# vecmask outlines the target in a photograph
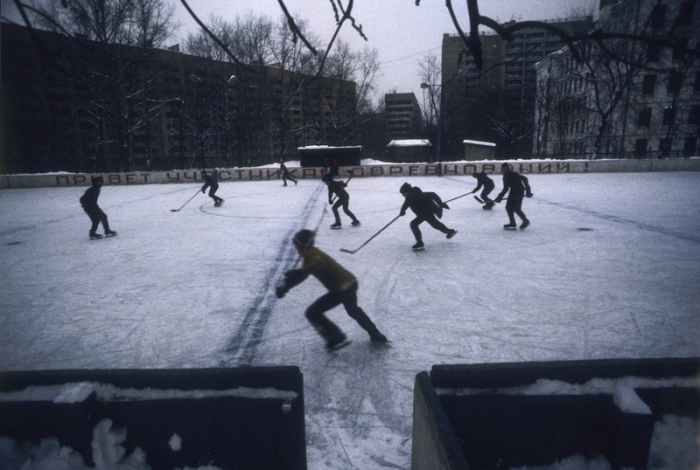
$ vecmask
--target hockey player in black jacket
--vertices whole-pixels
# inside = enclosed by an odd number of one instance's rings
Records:
[[[448,239],[452,238],[458,231],[447,227],[435,218],[441,218],[443,208],[449,209],[448,205],[441,201],[437,194],[429,192],[423,192],[419,187],[412,187],[409,183],[404,183],[400,189],[401,194],[406,198],[400,212],[400,216],[404,216],[409,207],[417,217],[411,221],[410,226],[417,243],[412,246],[413,251],[419,251],[424,249],[424,244],[422,240],[422,236],[419,226],[423,221],[427,222],[434,228],[446,234]]]
[[[107,217],[106,215],[97,204],[97,200],[100,194],[100,189],[103,185],[103,181],[102,177],[95,177],[91,178],[92,186],[88,188],[80,199],[81,205],[92,221],[92,226],[89,232],[90,239],[98,239],[102,238],[102,235],[96,233],[99,223],[101,222],[105,231],[105,236],[113,236],[117,235],[117,232],[110,229]]]
[[[477,187],[471,193],[476,193],[479,189],[484,188],[479,197],[485,202],[483,209],[489,210],[493,208],[494,202],[487,197],[493,190],[495,186],[493,180],[489,177],[487,173],[482,171],[478,173],[472,173],[472,176],[477,179],[478,183]]]
[[[215,195],[215,194],[218,189],[219,185],[216,179],[216,172],[214,172],[211,177],[205,170],[201,170],[201,175],[205,182],[201,189],[202,193],[205,193],[207,188],[210,188],[209,192],[209,196],[214,200],[214,206],[219,207],[225,201],[223,199]]]
[[[500,203],[505,195],[509,190],[508,200],[506,205],[506,209],[509,219],[509,223],[504,225],[504,229],[516,229],[517,225],[514,216],[515,213],[523,220],[519,229],[524,229],[531,223],[521,209],[522,205],[523,197],[532,197],[532,193],[529,184],[528,178],[514,171],[512,171],[508,163],[503,163],[501,167],[501,171],[503,175],[503,189],[496,198],[495,202]]]
[[[344,181],[335,181],[330,173],[323,175],[322,180],[328,187],[328,194],[329,204],[333,204],[332,209],[335,218],[335,222],[331,226],[332,229],[339,229],[343,227],[340,219],[339,208],[341,207],[346,215],[351,218],[353,226],[359,226],[360,222],[356,217],[349,209],[349,193],[344,189],[348,186]],[[334,204],[333,199],[334,195],[338,197]]]

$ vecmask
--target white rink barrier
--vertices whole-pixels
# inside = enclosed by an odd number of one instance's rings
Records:
[[[61,173],[0,175],[0,189],[14,188],[89,186],[92,176],[102,176],[106,185],[163,184],[188,183],[203,183],[199,169],[157,172],[97,173]],[[695,157],[687,159],[630,160],[520,160],[508,161],[516,172],[526,174],[552,174],[669,171],[700,171],[700,158]],[[350,177],[399,177],[422,176],[465,176],[482,171],[499,174],[501,165],[504,161],[447,162],[440,165],[429,163],[411,163],[352,166],[340,168],[339,177],[346,179]],[[282,179],[282,174],[279,168],[226,168],[217,170],[219,183],[246,181],[269,181]],[[288,170],[294,179],[320,179],[327,171],[320,167],[293,167]]]

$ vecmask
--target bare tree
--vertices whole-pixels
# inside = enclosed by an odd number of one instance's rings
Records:
[[[148,130],[157,110],[164,103],[153,100],[149,91],[155,86],[155,78],[159,72],[150,70],[145,59],[147,50],[161,44],[173,35],[177,27],[173,19],[173,7],[162,0],[49,0],[43,4],[25,5],[36,24],[46,29],[74,36],[88,59],[82,62],[79,67],[71,67],[72,81],[79,88],[90,90],[89,94],[75,94],[76,98],[90,96],[87,100],[81,98],[77,104],[77,112],[82,115],[77,132],[82,132],[90,135],[94,141],[95,153],[103,158],[118,157],[122,170],[127,171],[133,156],[134,133],[139,130],[146,130],[145,141],[149,139]],[[121,45],[137,47],[117,47]]]
[[[441,66],[439,58],[435,54],[431,53],[423,57],[419,62],[419,75],[423,89],[423,102],[421,109],[423,117],[423,121],[427,127],[428,134],[431,135],[433,127],[437,125],[440,103],[440,95],[442,91],[441,76]]]

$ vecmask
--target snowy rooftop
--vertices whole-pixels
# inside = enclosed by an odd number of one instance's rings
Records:
[[[393,140],[388,143],[386,147],[412,147],[431,146],[430,140],[425,139],[405,139],[401,140]]]

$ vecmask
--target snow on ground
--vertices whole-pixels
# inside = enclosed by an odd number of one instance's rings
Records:
[[[308,467],[312,469],[410,468],[413,382],[416,374],[438,364],[589,359],[699,356],[700,301],[700,173],[666,173],[530,175],[534,197],[522,205],[532,224],[526,231],[504,231],[504,203],[487,212],[470,196],[453,201],[441,220],[460,232],[451,240],[423,223],[426,251],[413,253],[409,211],[353,256],[338,249],[355,249],[398,215],[402,202],[400,178],[355,178],[349,183],[350,207],[363,224],[353,228],[343,214],[343,229],[332,231],[326,188],[317,180],[301,180],[297,186],[282,187],[281,181],[221,183],[218,195],[227,200],[219,209],[202,193],[179,212],[172,212],[198,191],[199,184],[124,186],[104,186],[99,201],[118,237],[88,241],[89,220],[77,202],[85,187],[0,190],[0,371],[76,368],[180,368],[283,364],[298,365],[304,373]],[[349,347],[330,355],[304,317],[304,309],[324,291],[322,285],[311,278],[278,300],[273,290],[297,258],[289,239],[299,228],[318,228],[317,244],[359,277],[359,304],[393,342],[385,347],[370,344],[366,335],[339,307],[329,314],[354,341]],[[470,177],[413,177],[408,182],[449,199],[471,191],[477,183]]]

